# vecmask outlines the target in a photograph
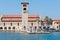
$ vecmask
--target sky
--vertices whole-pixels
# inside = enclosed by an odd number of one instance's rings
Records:
[[[22,13],[21,9],[22,11],[21,2],[29,2],[29,6],[28,4],[29,8],[28,6],[29,14],[38,14],[43,18],[46,16],[48,16],[53,19],[58,18],[60,18],[60,0],[0,0],[0,16],[4,15],[5,14],[21,14]]]

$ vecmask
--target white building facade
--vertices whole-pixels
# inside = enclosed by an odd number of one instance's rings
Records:
[[[22,4],[22,15],[15,15],[15,14],[14,15],[9,15],[9,14],[4,15],[1,17],[1,21],[0,21],[0,30],[14,30],[14,31],[26,31],[26,30],[31,31],[34,30],[37,31],[37,30],[42,28],[43,29],[43,27],[41,26],[41,23],[43,22],[44,23],[44,27],[46,24],[45,23],[46,21],[42,21],[42,19],[41,16],[38,15],[35,15],[35,14],[34,15],[30,15],[28,14],[28,4],[29,4],[28,2],[22,2],[21,4]],[[42,22],[41,21],[42,21]]]
[[[60,30],[60,18],[57,18],[53,20],[52,24],[53,28],[57,29],[55,30]]]

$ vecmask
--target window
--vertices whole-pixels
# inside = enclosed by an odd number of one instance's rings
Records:
[[[31,24],[33,27],[33,22]]]
[[[16,24],[19,26],[19,23]]]
[[[11,27],[8,27],[8,29],[11,29]]]
[[[23,10],[26,10],[26,8],[23,8]]]
[[[4,25],[5,27],[5,22]]]
[[[35,31],[37,29],[36,25],[35,27]]]
[[[58,29],[58,26],[57,27]]]
[[[15,29],[15,27],[12,28]]]
[[[3,27],[0,27],[0,29],[3,29]]]
[[[23,7],[26,7],[28,5],[24,4]]]
[[[4,29],[7,29],[7,27],[4,27]]]
[[[24,25],[24,30],[26,30],[26,27]]]
[[[12,27],[12,22],[11,25]]]

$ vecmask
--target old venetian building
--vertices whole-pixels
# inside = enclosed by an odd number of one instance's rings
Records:
[[[26,31],[26,30],[30,31],[34,30],[37,31],[37,29],[44,29],[46,26],[46,21],[41,18],[41,16],[37,15],[33,14],[35,15],[29,15],[28,12],[29,11],[28,8],[29,3],[27,2],[23,2],[21,3],[22,5],[22,15],[17,15],[19,14],[14,15],[16,14],[12,15],[6,14],[1,17],[0,26],[0,30],[9,30],[22,31]],[[41,27],[41,25],[42,25],[42,26]]]

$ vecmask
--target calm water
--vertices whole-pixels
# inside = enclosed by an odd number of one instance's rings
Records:
[[[6,32],[0,32],[0,40],[60,40],[60,33],[58,32],[47,34],[24,34],[18,33]]]

